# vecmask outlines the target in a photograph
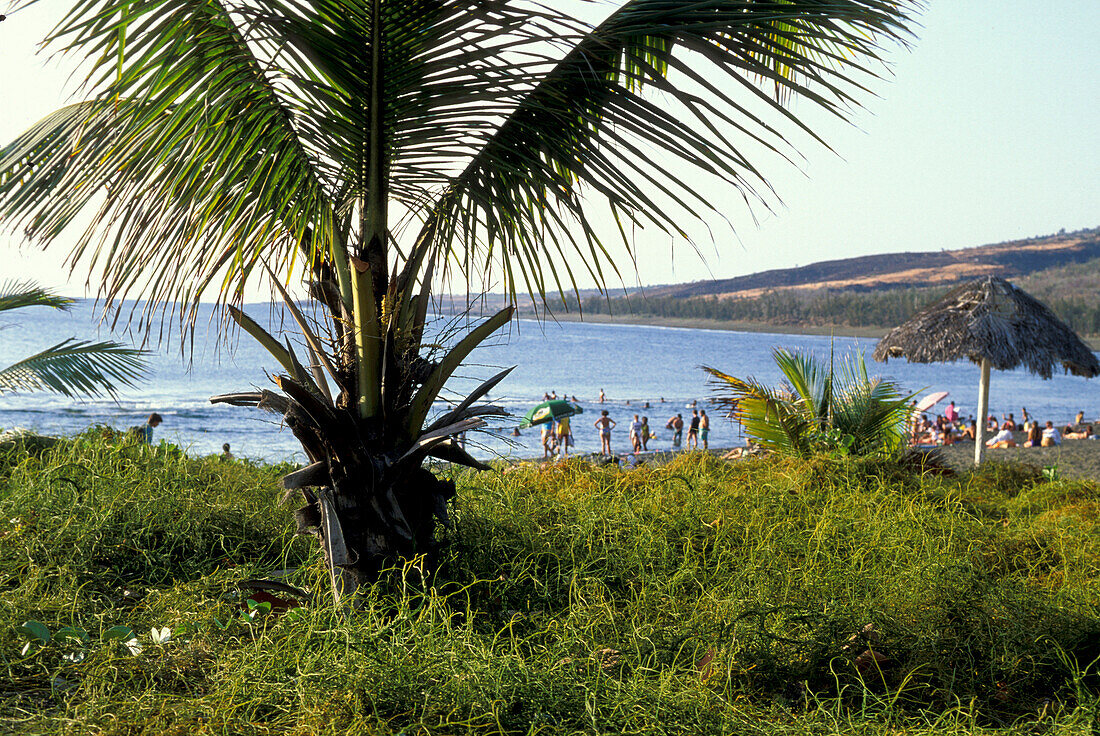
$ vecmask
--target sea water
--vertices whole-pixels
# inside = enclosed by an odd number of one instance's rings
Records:
[[[612,450],[629,451],[628,427],[635,413],[645,417],[657,436],[648,449],[668,450],[672,448],[672,434],[664,425],[679,412],[688,422],[694,405],[711,415],[710,447],[730,447],[745,444],[741,428],[707,403],[716,390],[700,366],[709,365],[729,374],[776,385],[781,379],[771,355],[775,348],[810,351],[827,360],[831,350],[839,365],[845,355],[866,354],[869,373],[896,380],[906,392],[948,391],[963,415],[975,413],[980,369],[969,362],[923,365],[896,360],[884,365],[871,361],[874,339],[742,332],[645,326],[519,320],[476,350],[448,384],[445,397],[454,401],[502,368],[516,367],[488,398],[513,416],[494,422],[488,431],[468,434],[468,449],[478,458],[542,456],[538,427],[522,430],[518,438],[511,434],[522,416],[549,392],[576,399],[584,412],[571,418],[576,454],[599,451],[599,436],[593,424],[605,408],[618,426],[612,431]],[[116,399],[74,400],[48,393],[0,394],[0,428],[22,427],[48,434],[70,434],[100,423],[123,429],[140,424],[153,410],[165,417],[154,438],[176,443],[195,455],[218,453],[226,442],[237,456],[269,461],[305,459],[299,445],[277,416],[260,410],[210,404],[211,395],[273,387],[268,377],[278,372],[277,362],[247,335],[225,337],[224,330],[212,320],[210,307],[202,308],[193,340],[182,347],[176,336],[153,345],[149,378],[135,387],[121,390]],[[1019,421],[1023,406],[1037,419],[1065,423],[1080,409],[1090,421],[1100,415],[1100,391],[1088,380],[1058,373],[1049,382],[1019,369],[991,374],[990,410],[998,415],[1012,411]],[[98,326],[91,302],[79,302],[69,313],[38,307],[0,314],[0,368],[70,337],[126,341],[126,336]],[[253,304],[246,311],[265,326],[292,326],[272,305]],[[457,320],[438,320],[433,326],[439,343],[453,342]],[[440,400],[434,411],[444,411],[448,402]],[[598,404],[601,389],[607,400]]]

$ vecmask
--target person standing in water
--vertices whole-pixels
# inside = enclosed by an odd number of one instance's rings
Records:
[[[673,449],[678,450],[681,445],[682,433],[684,424],[682,414],[678,414],[674,417],[670,418],[665,427],[673,430]]]
[[[700,410],[700,431],[699,438],[702,442],[704,451],[705,450],[709,449],[709,444],[708,440],[709,432],[709,418],[704,410]]]
[[[552,452],[554,433],[554,426],[552,421],[543,424],[541,431],[541,440],[544,451],[544,460],[550,459]]]
[[[563,416],[558,420],[557,429],[559,448],[562,457],[568,458],[568,449],[571,433],[569,416]]]
[[[641,433],[642,451],[648,451],[648,447],[647,447],[651,431],[648,424],[648,417],[644,416],[641,418],[642,424]]]
[[[610,418],[608,410],[603,410],[600,417],[593,424],[598,428],[601,441],[601,455],[611,456],[611,429],[617,424],[614,420]]]
[[[698,436],[700,424],[700,419],[698,410],[693,410],[693,414],[689,426],[687,441],[687,449],[698,449]]]
[[[634,452],[640,452],[642,445],[642,423],[638,414],[635,414],[632,422],[630,426],[630,437],[632,448]]]

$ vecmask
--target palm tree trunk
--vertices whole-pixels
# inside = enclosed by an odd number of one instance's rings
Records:
[[[312,532],[320,537],[336,601],[349,604],[348,596],[375,581],[384,568],[424,555],[427,568],[434,566],[437,547],[434,537],[437,520],[447,523],[446,504],[454,496],[455,488],[453,481],[439,479],[420,466],[395,474],[385,472],[391,469],[383,456],[375,455],[368,466],[342,466],[335,457],[327,459],[329,483],[313,493],[303,490],[308,504],[296,512],[300,532]],[[285,485],[294,485],[293,474],[283,481]]]

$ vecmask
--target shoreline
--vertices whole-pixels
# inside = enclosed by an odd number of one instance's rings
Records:
[[[778,325],[769,323],[714,320],[703,318],[688,319],[661,317],[649,315],[624,315],[557,313],[547,316],[525,311],[517,313],[515,319],[538,320],[549,323],[560,322],[664,327],[705,330],[745,332],[766,334],[827,336],[865,338],[882,338],[893,328],[877,326],[797,325]],[[1100,352],[1100,335],[1078,334],[1088,347],[1095,352]]]
[[[892,328],[876,327],[851,327],[795,325],[778,325],[766,323],[713,320],[701,318],[687,319],[634,315],[624,315],[556,313],[551,316],[541,316],[528,312],[517,313],[517,319],[540,319],[546,322],[570,322],[600,324],[619,324],[623,325],[665,327],[719,331],[748,332],[766,334],[785,334],[848,337],[881,338]]]

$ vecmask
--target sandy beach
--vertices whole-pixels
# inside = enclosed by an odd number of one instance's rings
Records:
[[[1017,433],[1018,448],[987,449],[982,460],[1023,462],[1042,468],[1054,466],[1062,477],[1090,479],[1100,481],[1100,440],[1064,440],[1061,445],[1053,447],[1038,447],[1026,448],[1022,446],[1023,438],[1022,433]],[[972,442],[962,442],[941,448],[944,457],[953,468],[962,471],[973,467],[974,446]]]

